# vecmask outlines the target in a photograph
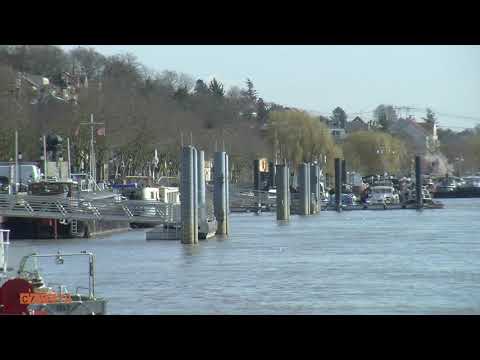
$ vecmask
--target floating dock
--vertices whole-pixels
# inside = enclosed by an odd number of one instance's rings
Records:
[[[380,204],[376,204],[372,205],[342,205],[341,208],[343,211],[362,210],[396,210],[413,209],[417,209],[416,204],[409,204],[405,205],[399,204],[384,205]],[[431,204],[424,204],[422,208],[425,209],[440,209],[444,208],[444,204],[439,202]],[[323,207],[322,206],[322,210],[332,211],[336,211],[335,205],[331,205]]]
[[[368,205],[356,204],[354,205],[341,205],[341,210],[347,211],[364,210],[394,210],[417,209],[416,204],[389,204],[385,205],[381,204],[372,204]],[[277,209],[273,206],[263,206],[259,207],[251,206],[246,206],[244,207],[232,207],[231,210],[232,213],[250,213],[269,212],[273,212]],[[440,209],[444,208],[444,204],[440,202],[435,202],[431,204],[424,204],[422,209]],[[336,211],[336,204],[328,205],[322,204],[321,211]],[[299,215],[295,207],[292,207],[291,210],[292,215]]]

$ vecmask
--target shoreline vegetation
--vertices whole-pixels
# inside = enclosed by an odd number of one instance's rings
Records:
[[[97,129],[96,144],[98,166],[106,163],[120,176],[148,174],[155,149],[158,150],[159,163],[157,173],[169,176],[178,174],[181,143],[195,145],[204,150],[209,158],[215,150],[225,150],[230,154],[232,181],[237,182],[252,182],[252,160],[262,157],[287,161],[294,166],[304,161],[318,161],[326,166],[326,174],[333,174],[333,158],[344,157],[351,170],[367,173],[410,173],[413,158],[417,150],[414,139],[392,130],[398,118],[392,105],[379,105],[368,122],[368,129],[348,133],[340,141],[332,135],[332,125],[345,129],[348,117],[341,107],[334,108],[330,117],[314,116],[305,111],[269,102],[258,94],[251,79],[246,79],[244,88],[234,87],[227,89],[216,78],[207,83],[190,75],[169,70],[158,72],[146,67],[132,54],[120,54],[107,57],[90,48],[78,47],[67,52],[56,46],[2,46],[0,50],[0,161],[8,161],[14,158],[14,130],[19,131],[19,147],[25,160],[39,160],[41,153],[40,137],[51,133],[70,138],[73,166],[80,170],[83,164],[88,164],[90,129],[80,123],[88,122],[92,113],[96,122],[104,123],[103,133]],[[480,125],[460,132],[442,128],[437,130],[438,142],[429,152],[446,160],[442,171],[457,172],[475,172],[480,170]],[[427,110],[423,125],[429,133],[439,122],[432,110]]]

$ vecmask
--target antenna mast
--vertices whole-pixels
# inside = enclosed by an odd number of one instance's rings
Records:
[[[98,123],[94,122],[93,115],[92,113],[90,117],[90,122],[82,123],[79,125],[90,125],[91,134],[90,145],[90,163],[89,167],[90,172],[89,173],[91,177],[95,182],[97,181],[96,176],[96,159],[94,146],[95,144],[94,137],[94,133],[95,125],[104,125],[104,123]]]

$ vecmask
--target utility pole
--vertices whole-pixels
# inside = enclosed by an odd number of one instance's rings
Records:
[[[69,180],[71,177],[71,162],[70,145],[70,140],[71,139],[67,138],[67,156],[68,166],[68,170],[67,175]]]
[[[274,166],[278,165],[277,164],[278,158],[278,143],[277,145],[278,139],[277,135],[277,131],[275,128],[274,135],[273,150],[274,162]]]
[[[47,159],[46,142],[46,137],[47,136],[43,135],[43,148],[44,166],[44,176],[46,182],[47,180]]]
[[[18,132],[19,131],[15,130],[15,194],[17,194],[19,190],[19,171],[18,152]]]
[[[94,122],[93,115],[91,113],[90,122],[80,123],[80,125],[89,125],[90,127],[91,132],[90,147],[90,175],[96,183],[97,180],[96,177],[96,159],[94,145],[95,141],[94,140],[94,133],[95,125],[104,125],[104,123],[98,123]]]

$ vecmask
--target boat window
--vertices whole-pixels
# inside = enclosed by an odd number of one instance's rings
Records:
[[[154,199],[154,193],[152,190],[151,195],[151,199]]]
[[[386,193],[387,194],[391,194],[392,192],[392,190],[390,189],[373,189],[373,193],[378,194],[382,194]]]
[[[56,195],[65,193],[69,191],[68,186],[67,184],[55,183],[38,183],[30,185],[32,195]]]

